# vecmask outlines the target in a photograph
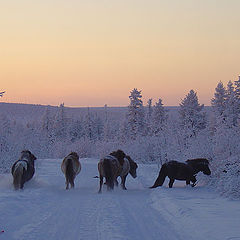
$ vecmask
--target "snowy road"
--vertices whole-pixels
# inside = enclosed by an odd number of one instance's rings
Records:
[[[135,180],[128,175],[127,182],[127,192],[117,188],[112,192],[107,192],[104,188],[102,194],[97,194],[98,188],[98,179],[93,178],[97,174],[97,159],[81,159],[82,171],[76,179],[76,189],[65,191],[64,178],[60,168],[61,160],[49,160],[37,160],[37,168],[35,178],[25,185],[24,191],[14,191],[11,183],[12,179],[10,175],[0,175],[0,230],[6,231],[0,234],[0,240],[10,240],[14,239],[21,240],[43,240],[47,239],[56,240],[64,239],[75,240],[80,239],[89,240],[102,239],[109,240],[113,239],[126,240],[154,239],[171,240],[204,240],[208,239],[215,240],[240,240],[240,201],[232,201],[224,199],[213,193],[206,187],[186,187],[179,181],[172,190],[164,187],[151,190],[147,188],[154,182],[158,170],[155,165],[140,165],[138,169],[138,176]]]

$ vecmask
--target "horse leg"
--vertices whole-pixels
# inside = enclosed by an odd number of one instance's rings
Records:
[[[69,184],[71,184],[71,188],[74,188],[75,184],[74,186],[74,181],[73,181]]]
[[[190,185],[190,180],[186,180],[186,185]]]
[[[174,181],[176,180],[171,178],[169,182],[169,188],[172,188],[173,186]]]
[[[23,189],[24,184],[23,177],[22,178],[20,184],[20,189]]]
[[[69,180],[71,187],[72,188],[74,188],[75,184],[74,185],[74,180],[76,175],[72,175],[74,176]]]
[[[197,181],[195,176],[192,176],[191,179],[190,179],[193,184],[191,185],[192,187],[196,186],[196,181]]]
[[[117,177],[114,182],[117,187],[118,187],[118,182]]]
[[[121,176],[121,183],[122,189],[127,190],[126,186],[125,185],[127,175],[123,176]]]
[[[66,179],[66,183],[65,181],[66,187],[66,189],[69,189],[69,182],[67,178]]]
[[[102,191],[103,180],[103,176],[100,175],[100,180],[99,184],[100,182],[98,194],[99,193],[103,192]]]

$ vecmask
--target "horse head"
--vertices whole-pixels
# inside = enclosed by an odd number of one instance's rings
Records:
[[[75,152],[71,152],[68,156],[72,156],[76,158],[77,159],[79,159],[79,155]]]
[[[204,173],[203,174],[207,175],[211,175],[211,171],[209,167],[209,161],[207,159],[203,158],[198,158],[200,159],[196,159],[186,160],[187,164],[191,165],[194,170],[198,172],[200,171]]]
[[[208,165],[203,165],[203,169],[202,172],[206,175],[211,175],[211,171]]]
[[[19,159],[25,159],[29,161],[29,163],[34,164],[34,160],[38,159],[28,150],[23,150],[21,153],[21,158]]]
[[[133,178],[136,178],[137,176],[137,172],[136,171],[138,167],[138,165],[132,160],[130,156],[126,155],[126,157],[128,160],[130,165],[130,169],[129,172]]]

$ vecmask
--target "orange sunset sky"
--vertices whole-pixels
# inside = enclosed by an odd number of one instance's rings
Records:
[[[192,88],[197,92],[200,102],[209,105],[217,83],[221,80],[225,84],[230,80],[237,80],[240,73],[240,0],[107,0],[1,0],[0,5],[0,91],[7,91],[0,100],[6,102],[58,105],[62,102],[67,106],[102,106],[106,103],[110,106],[126,106],[129,102],[129,93],[134,87],[142,91],[144,105],[149,98],[153,98],[153,104],[160,97],[165,105],[177,105]]]

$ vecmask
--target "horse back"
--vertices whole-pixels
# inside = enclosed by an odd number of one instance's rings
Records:
[[[111,171],[113,175],[114,176],[118,176],[119,173],[119,176],[122,170],[121,166],[118,160],[114,157],[110,156],[106,156],[106,157],[101,159],[98,164],[98,169],[101,176],[106,177],[106,166],[108,166],[108,168],[112,168],[107,170],[110,171]]]
[[[188,166],[188,164],[180,162],[175,161],[171,161],[164,164],[162,165],[165,166],[167,175],[169,178],[173,178],[179,180],[186,180],[184,179],[188,178],[193,175],[193,172],[190,166]]]
[[[80,170],[81,172],[81,165],[79,159],[74,157],[75,156],[68,156],[64,158],[61,165],[61,169],[64,174],[66,174],[66,172],[67,166],[69,161],[71,161],[72,166],[74,174],[76,175],[79,174]]]

